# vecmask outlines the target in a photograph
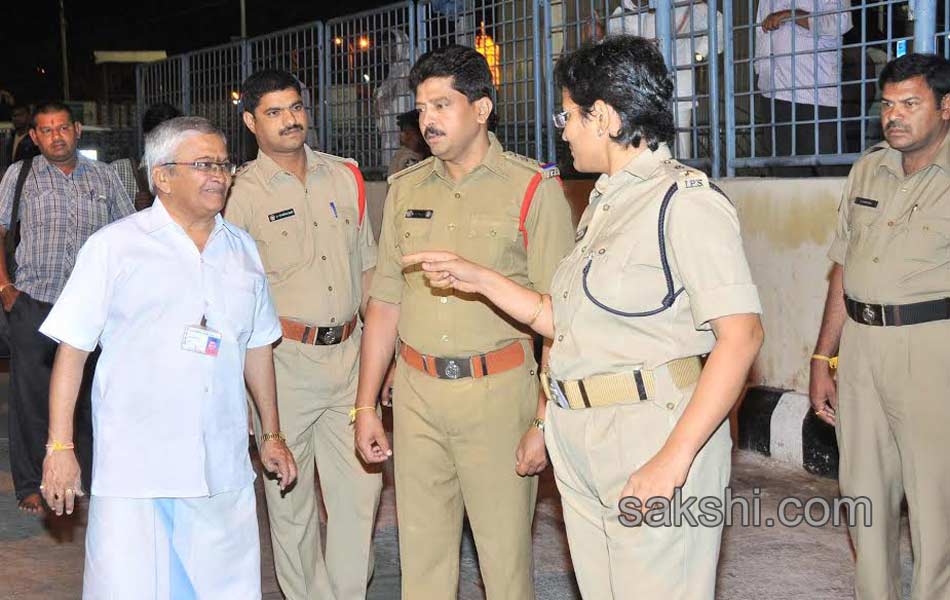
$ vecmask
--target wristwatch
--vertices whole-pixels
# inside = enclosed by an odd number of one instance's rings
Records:
[[[263,433],[261,436],[262,443],[263,442],[274,440],[280,441],[286,443],[286,437],[282,432],[278,431],[274,432]]]
[[[544,419],[540,418],[535,418],[532,422],[532,427],[537,427],[540,431],[544,432],[545,428],[545,423]]]

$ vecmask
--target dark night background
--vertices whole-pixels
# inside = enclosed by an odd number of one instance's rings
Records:
[[[94,50],[164,50],[170,55],[230,41],[240,35],[240,0],[65,0],[71,98],[90,99],[95,95],[97,80],[93,56]],[[62,97],[59,0],[4,0],[0,16],[0,88],[13,92],[19,104]],[[314,20],[324,20],[365,9],[392,4],[394,0],[303,1],[246,0],[247,33],[250,37]]]

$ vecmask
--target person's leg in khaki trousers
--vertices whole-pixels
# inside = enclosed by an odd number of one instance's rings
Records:
[[[941,321],[905,327],[881,328],[847,323],[842,340],[839,379],[838,437],[841,454],[840,478],[843,496],[868,496],[872,505],[872,526],[850,528],[857,553],[855,592],[858,600],[899,599],[901,590],[899,545],[900,499],[906,493],[914,559],[913,600],[933,600],[950,598],[950,489],[950,438],[945,431],[950,419],[950,402],[946,401],[950,383],[950,350],[945,343],[950,335],[950,321]]]

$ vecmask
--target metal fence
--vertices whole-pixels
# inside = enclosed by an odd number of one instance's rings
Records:
[[[950,0],[409,0],[386,7],[205,49],[137,68],[138,111],[160,100],[213,120],[228,133],[234,158],[241,161],[253,157],[254,144],[241,123],[238,98],[241,80],[260,67],[288,69],[300,79],[311,118],[310,144],[330,152],[356,158],[367,173],[383,173],[398,146],[397,116],[414,105],[407,79],[411,63],[423,52],[451,42],[475,47],[489,60],[496,89],[497,133],[506,148],[546,161],[555,159],[569,172],[569,156],[549,118],[561,100],[552,77],[557,58],[588,40],[624,31],[656,40],[674,74],[675,155],[716,175],[732,175],[747,169],[784,169],[851,164],[862,150],[881,139],[877,77],[887,60],[911,51],[950,53]],[[798,20],[769,16],[790,8],[799,9]]]

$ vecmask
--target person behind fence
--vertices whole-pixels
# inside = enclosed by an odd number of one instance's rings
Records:
[[[115,169],[124,188],[132,200],[137,211],[151,206],[154,198],[148,185],[148,176],[144,165],[131,156],[111,162],[111,166]],[[175,107],[167,103],[157,103],[149,107],[145,112],[142,118],[142,133],[145,137],[156,127],[164,121],[181,116],[181,112]]]
[[[754,70],[757,74],[758,91],[756,115],[757,156],[769,156],[774,132],[774,156],[833,154],[838,152],[837,116],[840,103],[841,64],[840,51],[842,36],[852,28],[850,0],[759,0],[756,17]],[[818,125],[818,147],[815,143],[815,119],[821,121]],[[849,151],[842,136],[842,152]],[[791,122],[801,123],[794,126],[794,143]],[[779,174],[797,174],[793,171]]]
[[[82,248],[68,283],[39,331],[58,343],[50,395],[50,425],[43,468],[43,495],[56,514],[71,513],[80,490],[80,468],[73,453],[72,416],[84,364],[90,351],[101,343],[102,352],[92,388],[96,446],[85,546],[83,598],[140,598],[177,600],[187,598],[259,599],[261,595],[260,555],[253,470],[248,456],[246,385],[256,403],[265,432],[258,447],[264,470],[275,473],[283,488],[293,483],[296,473],[293,457],[281,438],[276,400],[272,343],[280,338],[280,328],[261,261],[251,236],[220,217],[233,171],[223,133],[202,117],[180,117],[163,123],[147,137],[144,157],[157,199],[152,207],[94,233]]]
[[[399,128],[399,148],[396,152],[389,167],[388,174],[390,176],[423,160],[431,154],[419,128],[419,113],[417,109],[400,114],[397,118],[397,124]]]
[[[79,155],[77,148],[82,129],[66,105],[54,102],[39,106],[33,115],[30,136],[41,152],[40,156],[16,163],[7,170],[0,185],[0,298],[9,323],[11,352],[10,402],[9,407],[10,458],[15,490],[20,509],[35,513],[43,510],[39,489],[48,423],[49,384],[56,344],[37,331],[61,292],[72,270],[80,247],[91,234],[109,223],[135,212],[113,169],[107,165]],[[95,361],[93,356],[87,367],[87,384],[83,386],[78,403],[75,443],[85,474],[84,484],[88,489],[93,447],[89,405],[89,384]]]
[[[818,417],[835,426],[840,456],[839,480],[843,496],[869,498],[874,509],[870,526],[859,523],[850,530],[856,552],[855,595],[858,600],[901,599],[900,521],[902,497],[907,499],[914,562],[912,596],[916,600],[950,599],[950,439],[946,432],[950,411],[946,393],[950,385],[948,337],[950,333],[950,158],[950,61],[931,54],[909,54],[889,62],[880,75],[881,119],[885,140],[869,149],[853,166],[842,194],[835,237],[828,254],[833,262],[822,323],[811,364],[810,399]],[[835,353],[838,357],[837,383],[832,372]]]
[[[535,161],[505,151],[488,126],[495,120],[491,71],[485,58],[471,48],[451,44],[423,54],[409,74],[420,115],[420,126],[434,156],[391,177],[383,217],[379,261],[373,283],[362,344],[360,380],[355,410],[355,437],[360,454],[369,464],[386,461],[391,447],[375,408],[378,391],[400,338],[392,404],[397,507],[403,599],[456,599],[463,514],[468,513],[488,600],[534,598],[532,546],[532,526],[539,471],[547,466],[543,441],[543,396],[539,393],[531,332],[498,314],[494,306],[477,296],[430,289],[420,272],[403,272],[401,256],[418,250],[449,249],[506,273],[531,289],[547,292],[555,266],[571,245],[571,212],[552,167],[543,168]]]
[[[692,128],[695,103],[694,97],[695,63],[718,58],[710,56],[708,31],[709,23],[709,10],[706,2],[694,1],[689,4],[675,7],[672,16],[675,67],[676,126],[679,131],[676,136],[675,154],[678,159],[686,159],[694,156]],[[621,33],[629,34],[657,40],[656,21],[656,11],[647,0],[622,0],[621,5],[616,8],[607,22],[607,33],[611,35]],[[717,42],[716,54],[722,53],[724,46],[722,15],[718,10],[716,14]]]
[[[743,251],[735,208],[703,173],[672,160],[669,145],[674,135],[671,105],[673,82],[655,45],[642,38],[618,34],[564,56],[556,65],[556,80],[562,92],[562,111],[554,116],[579,172],[601,173],[577,229],[575,248],[558,266],[549,294],[542,294],[483,266],[444,252],[420,252],[404,257],[405,264],[421,263],[432,288],[486,296],[501,311],[554,341],[543,383],[550,393],[545,439],[562,500],[564,519],[576,578],[583,598],[602,600],[625,598],[696,600],[713,599],[722,525],[635,526],[646,507],[679,491],[684,498],[713,498],[723,502],[730,475],[731,440],[727,416],[743,387],[762,340],[759,299]]]
[[[258,156],[239,171],[224,214],[230,221],[247,230],[258,245],[279,315],[284,339],[275,351],[279,406],[284,430],[300,471],[300,484],[285,492],[273,481],[264,484],[278,582],[287,599],[355,600],[365,598],[373,566],[373,529],[383,481],[379,469],[366,469],[357,456],[348,413],[355,399],[359,365],[360,324],[358,315],[365,303],[378,252],[365,209],[363,180],[354,161],[313,151],[305,142],[309,121],[297,79],[288,72],[268,69],[253,73],[242,85],[243,120],[258,142]],[[317,472],[328,516],[325,553],[322,548],[318,502],[314,484]],[[258,437],[264,430],[259,419],[254,422]]]
[[[37,156],[40,152],[36,145],[29,134],[31,127],[31,119],[32,115],[28,106],[19,105],[12,108],[11,115],[11,120],[13,127],[13,131],[8,158],[8,164],[12,164],[29,157]]]

